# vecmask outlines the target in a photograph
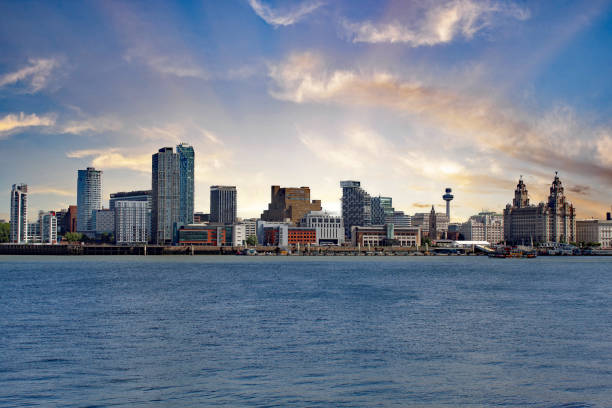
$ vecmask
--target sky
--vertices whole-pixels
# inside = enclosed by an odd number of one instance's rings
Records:
[[[501,211],[512,199],[518,179],[523,176],[533,203],[545,200],[556,170],[560,175],[568,200],[576,206],[578,219],[604,216],[612,204],[612,9],[611,1],[479,1],[475,0],[415,1],[304,0],[144,1],[0,1],[0,196],[0,218],[8,218],[10,188],[15,183],[28,183],[31,219],[41,210],[58,210],[76,202],[77,170],[92,166],[103,171],[103,205],[113,192],[146,189],[151,187],[151,157],[159,148],[187,141],[195,150],[195,211],[209,212],[209,185],[237,185],[239,217],[258,217],[270,201],[270,186],[310,186],[312,199],[321,199],[326,210],[340,211],[340,180],[358,180],[371,195],[392,196],[395,209],[411,213],[444,209],[444,188],[453,188],[452,221],[461,221],[482,210]]]

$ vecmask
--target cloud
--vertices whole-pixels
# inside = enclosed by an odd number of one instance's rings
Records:
[[[98,133],[111,131],[115,132],[119,130],[123,127],[121,121],[111,117],[93,117],[80,120],[72,120],[67,122],[60,127],[59,132],[64,133],[78,135],[86,133]]]
[[[45,194],[72,197],[76,195],[75,191],[71,190],[63,189],[50,186],[29,186],[29,192],[35,194]]]
[[[9,114],[0,119],[0,138],[4,137],[29,127],[50,126],[54,125],[55,121],[54,117],[50,116],[39,116],[35,114],[25,114],[22,112],[18,114]]]
[[[27,93],[35,93],[45,88],[52,72],[59,64],[58,60],[51,58],[40,58],[38,59],[29,59],[29,65],[14,72],[8,73],[0,76],[0,87],[15,84],[21,82],[26,82],[28,85]]]
[[[416,203],[412,203],[412,207],[417,208],[423,209],[430,208],[432,204],[428,204],[420,203],[414,202]]]
[[[91,165],[103,170],[110,169],[128,169],[140,172],[151,172],[151,154],[126,155],[118,151],[126,149],[112,148],[107,149],[91,149],[72,151],[67,153],[67,157],[80,159],[92,156]]]
[[[503,16],[523,20],[529,18],[529,11],[511,3],[492,1],[460,0],[451,0],[425,11],[423,16],[418,16],[406,25],[397,21],[383,23],[363,22],[352,22],[344,21],[343,26],[348,36],[352,42],[379,43],[403,43],[413,47],[430,46],[452,42],[458,35],[469,40],[478,32],[494,23],[496,18]]]
[[[164,75],[173,76],[181,78],[193,78],[207,80],[211,77],[206,70],[196,64],[189,56],[173,55],[165,55],[143,48],[130,48],[124,56],[125,60],[130,63],[136,61],[144,64],[154,71]]]
[[[283,63],[270,65],[269,72],[273,85],[269,92],[275,98],[296,103],[321,103],[351,106],[385,108],[442,131],[471,146],[478,154],[498,158],[512,158],[515,165],[519,161],[552,169],[561,169],[587,177],[596,176],[608,185],[612,185],[612,170],[609,153],[612,142],[609,131],[595,131],[575,117],[567,107],[553,110],[547,114],[538,116],[518,110],[507,104],[488,95],[478,95],[414,81],[407,81],[387,73],[375,72],[371,73],[348,70],[328,70],[323,59],[313,53],[293,54]],[[445,168],[449,173],[458,169]]]
[[[267,23],[275,27],[282,26],[286,26],[294,24],[323,5],[324,3],[317,1],[306,1],[291,10],[276,10],[258,0],[249,0],[249,4],[256,14]]]
[[[566,189],[577,194],[584,195],[588,194],[591,190],[591,187],[587,185],[581,185],[577,184],[577,185],[570,186]]]

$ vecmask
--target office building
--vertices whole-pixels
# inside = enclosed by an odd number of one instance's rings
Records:
[[[97,237],[103,234],[113,234],[115,229],[115,214],[114,210],[106,209],[102,209],[94,211],[94,217],[95,233]]]
[[[28,232],[27,213],[28,205],[28,185],[21,183],[23,184],[14,184],[12,187],[11,194],[10,211],[9,242],[14,243],[23,243],[27,242]]]
[[[177,234],[177,244],[182,245],[213,246],[219,247],[224,246],[232,246],[234,234],[233,232],[234,226],[230,225],[212,225],[190,224],[179,227]]]
[[[238,223],[239,224],[234,224],[232,227],[232,245],[235,246],[242,246],[246,245],[246,229],[244,224]]]
[[[557,173],[555,173],[547,203],[540,203],[536,206],[529,203],[528,191],[521,177],[517,185],[512,205],[508,204],[503,212],[504,222],[504,240],[509,244],[524,244],[554,242],[570,242],[575,241],[576,233],[575,209],[566,199],[564,195],[564,189]]]
[[[481,212],[478,214],[470,217],[467,222],[460,224],[459,231],[463,238],[463,240],[470,241],[486,241],[492,244],[497,244],[504,241],[503,230],[503,215],[492,212]]]
[[[115,241],[117,245],[132,244],[144,244],[148,242],[149,238],[149,229],[150,219],[149,202],[140,200],[139,201],[119,200],[113,204],[114,222],[114,229]]]
[[[180,185],[179,222],[183,224],[191,224],[195,221],[193,220],[194,208],[194,151],[193,147],[186,143],[180,143],[176,148],[179,163],[180,181]]]
[[[52,211],[45,212],[41,211],[39,214],[39,224],[40,242],[46,244],[57,244],[57,234],[58,226],[56,212]]]
[[[94,211],[101,209],[101,183],[102,171],[89,166],[86,170],[78,170],[77,191],[77,231],[85,234],[91,237],[95,232],[95,228]]]
[[[235,186],[223,186],[217,185],[210,187],[210,222],[224,224],[232,224],[236,223],[237,215],[237,191]]]
[[[342,218],[343,217],[330,214],[324,211],[311,211],[303,217],[300,223],[300,227],[315,228],[316,232],[316,245],[340,245],[344,244],[345,238],[344,226]]]
[[[152,156],[152,193],[151,236],[152,242],[160,245],[169,244],[173,241],[174,233],[175,228],[179,226],[180,218],[180,168],[178,155],[174,152],[172,147],[164,147]]]
[[[297,227],[286,224],[282,224],[274,226],[266,226],[263,230],[263,245],[286,247],[300,245],[315,245],[317,242],[316,229],[307,227]]]
[[[291,187],[282,187],[274,185],[271,188],[271,201],[267,209],[261,214],[261,219],[265,221],[278,222],[289,220],[293,225],[297,225],[304,216],[306,214],[311,211],[321,211],[321,200],[310,200],[310,187],[301,187],[297,188]]]
[[[576,241],[584,244],[595,243],[599,243],[602,249],[612,249],[612,220],[607,219],[605,220],[584,220],[576,221]]]
[[[432,205],[432,210],[428,213],[415,213],[411,218],[411,223],[412,227],[420,227],[423,238],[427,237],[432,240],[447,237],[449,221],[445,214],[436,212]]]
[[[257,236],[257,223],[258,219],[256,218],[251,218],[247,219],[244,219],[239,222],[244,225],[245,229],[245,235],[247,239],[251,236]]]
[[[390,214],[386,214],[386,216],[383,224],[393,224],[397,227],[403,228],[404,227],[412,227],[412,218],[410,215],[406,215],[403,211],[394,211]]]
[[[371,221],[372,225],[382,225],[386,223],[388,218],[392,218],[395,211],[392,205],[392,197],[385,197],[380,196],[376,197],[371,197]]]
[[[392,224],[384,224],[386,225],[356,226],[352,226],[351,241],[353,246],[370,247],[387,246],[417,247],[421,245],[421,231],[419,227],[403,227],[397,228]]]
[[[195,224],[202,223],[206,223],[210,221],[210,214],[205,213],[201,212],[195,212],[193,218],[193,223],[197,223]]]
[[[341,181],[340,185],[342,189],[342,214],[345,230],[345,237],[351,238],[351,230],[353,226],[370,226],[372,223],[372,215],[371,196],[364,190],[360,186],[360,181],[346,180],[348,181]]]
[[[31,222],[27,224],[27,237],[25,242],[33,244],[36,243],[41,243],[41,231],[40,226],[41,228],[40,220],[35,221],[37,222]]]

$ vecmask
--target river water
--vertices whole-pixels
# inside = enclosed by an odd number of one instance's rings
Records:
[[[238,407],[565,407],[612,407],[612,258],[584,257],[521,259],[490,259],[483,257],[238,257],[227,256],[165,257],[4,257],[0,261],[0,406],[127,407],[188,407],[211,406]]]

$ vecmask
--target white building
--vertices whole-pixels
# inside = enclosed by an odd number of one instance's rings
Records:
[[[40,242],[47,244],[57,244],[57,217],[54,211],[45,212],[41,211],[39,214],[39,224]]]
[[[576,237],[577,241],[587,243],[591,242],[600,243],[602,248],[612,248],[612,220],[581,220],[576,222]]]
[[[459,232],[463,235],[463,239],[469,241],[487,241],[496,244],[502,242],[504,239],[503,215],[492,212],[483,212],[470,217],[468,221],[460,225]]]
[[[257,236],[257,221],[260,219],[254,218],[251,218],[247,219],[243,219],[240,224],[243,224],[245,228],[245,234],[246,238],[247,238],[251,236]]]
[[[317,236],[317,245],[327,244],[342,245],[345,240],[345,231],[342,216],[332,215],[324,211],[311,211],[303,217],[300,222],[300,226],[303,227],[315,228]]]
[[[41,238],[40,223],[41,222],[37,221],[36,222],[32,222],[27,224],[27,236],[26,241],[22,241],[24,242],[31,243],[41,243]]]
[[[234,224],[232,230],[232,246],[245,246],[247,237],[246,233],[246,229],[245,224]]]
[[[146,201],[127,201],[122,200],[114,202],[114,228],[115,240],[117,244],[143,244],[147,242],[149,237],[149,222],[150,216],[149,203]]]
[[[27,204],[28,188],[26,184],[13,184],[11,192],[10,215],[10,227],[9,242],[14,243],[23,243],[27,242],[28,233],[27,212]]]

